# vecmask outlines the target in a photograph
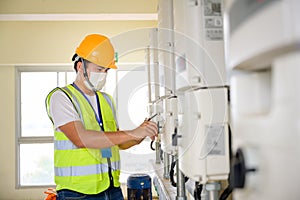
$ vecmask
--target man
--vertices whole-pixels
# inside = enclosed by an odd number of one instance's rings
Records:
[[[67,86],[62,88],[56,88],[50,92],[46,99],[47,113],[54,126],[54,146],[55,150],[54,155],[55,179],[58,200],[74,198],[87,199],[123,199],[119,181],[120,169],[120,163],[119,148],[124,149],[140,143],[147,135],[153,139],[157,133],[157,127],[155,123],[146,121],[134,130],[126,131],[119,131],[117,123],[115,109],[113,101],[111,97],[105,93],[100,92],[105,83],[107,72],[108,70],[117,68],[114,61],[114,49],[108,38],[102,35],[93,34],[85,37],[77,49],[76,53],[73,57],[74,67],[77,74],[76,79],[73,84]]]

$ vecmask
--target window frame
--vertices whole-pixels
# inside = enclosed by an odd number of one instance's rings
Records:
[[[15,100],[16,116],[15,132],[15,136],[16,159],[15,176],[16,174],[15,187],[16,189],[37,188],[55,187],[55,185],[21,185],[21,177],[20,170],[21,172],[20,153],[21,155],[20,148],[21,144],[33,144],[54,143],[54,136],[22,136],[22,131],[21,133],[22,128],[21,117],[22,113],[21,112],[21,73],[26,72],[58,72],[56,73],[63,72],[65,73],[70,72],[75,72],[72,65],[61,64],[63,65],[32,65],[24,66],[26,65],[19,66],[15,66],[15,96],[16,96]]]
[[[15,66],[15,97],[16,95],[15,102],[16,114],[15,133],[16,137],[15,142],[16,154],[15,152],[16,158],[16,162],[15,173],[16,174],[15,187],[17,189],[31,189],[38,188],[55,187],[55,185],[21,185],[21,173],[20,175],[21,170],[20,155],[21,155],[20,148],[21,144],[43,144],[54,143],[54,136],[22,136],[21,109],[21,73],[24,72],[74,72],[73,65],[69,65],[65,64],[60,65],[54,64],[56,65],[29,65]],[[118,73],[126,71],[128,72],[133,71],[142,71],[146,72],[146,68],[145,64],[141,63],[133,63],[129,64],[120,64],[118,69],[112,76],[113,82],[115,82],[114,91],[119,91],[118,84]],[[118,106],[118,102],[119,98],[118,92],[116,92],[115,97],[115,102],[117,108]],[[150,141],[150,139],[148,138],[145,140]],[[58,80],[57,85],[60,84]],[[141,69],[141,67],[142,66],[145,68]]]

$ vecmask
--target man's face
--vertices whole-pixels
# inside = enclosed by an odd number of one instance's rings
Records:
[[[85,62],[85,63],[87,67],[87,71],[90,72],[98,72],[107,73],[110,68],[106,68],[101,66],[99,66],[91,62]]]

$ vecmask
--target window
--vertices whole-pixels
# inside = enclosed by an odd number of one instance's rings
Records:
[[[53,148],[53,130],[52,125],[47,115],[45,105],[45,99],[48,93],[54,88],[64,86],[73,82],[76,75],[71,66],[66,66],[58,67],[52,66],[28,67],[24,66],[22,67],[16,67],[17,81],[16,87],[17,89],[17,114],[18,118],[17,123],[17,156],[18,160],[17,173],[17,187],[28,187],[47,186],[54,185]],[[116,101],[120,128],[124,130],[135,128],[142,123],[147,115],[147,101],[148,97],[147,84],[147,77],[144,66],[139,65],[136,67],[131,67],[130,71],[127,66],[122,68],[119,64],[119,70],[109,70],[106,84],[104,90],[111,94]],[[155,153],[150,148],[150,140],[146,139],[139,145],[125,151],[121,151],[122,172],[120,180],[122,183],[126,183],[127,177],[133,173],[148,173],[152,171],[152,167],[149,163],[149,159],[155,159]]]
[[[54,185],[53,148],[53,131],[51,123],[46,113],[45,104],[45,99],[48,93],[54,88],[58,86],[63,86],[74,81],[76,73],[72,71],[72,67],[43,67],[16,67],[17,77],[17,113],[18,118],[17,123],[17,142],[18,174],[17,187],[38,186]]]
[[[148,115],[147,109],[148,101],[148,93],[147,76],[145,66],[141,65],[133,66],[132,65],[130,71],[127,66],[124,70],[119,69],[116,75],[117,87],[117,103],[119,120],[119,124],[122,130],[129,130],[135,128],[141,124]],[[146,138],[143,142],[138,145],[124,151],[120,151],[121,157],[121,171],[120,182],[126,183],[128,176],[134,173],[145,173],[150,175],[154,172],[153,167],[149,160],[155,160],[155,151],[151,150],[150,145],[150,139]]]

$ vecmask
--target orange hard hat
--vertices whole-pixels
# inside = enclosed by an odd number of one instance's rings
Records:
[[[107,68],[111,68],[116,69],[117,67],[115,64],[115,54],[114,49],[109,39],[105,36],[97,34],[93,34],[86,36],[79,46],[76,50],[77,55],[99,66]]]

